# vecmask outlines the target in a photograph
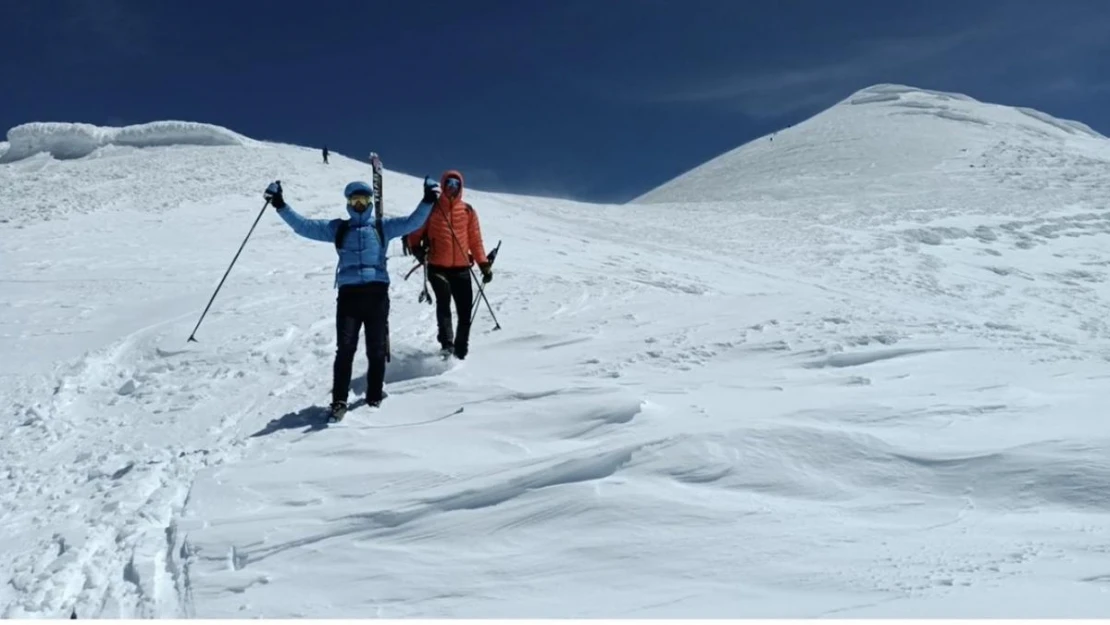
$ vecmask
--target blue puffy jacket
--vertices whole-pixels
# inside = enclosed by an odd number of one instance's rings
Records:
[[[382,229],[386,245],[381,245],[375,226],[374,212],[378,207],[372,205],[360,214],[348,207],[350,225],[341,249],[337,250],[338,256],[336,287],[374,282],[390,283],[390,279],[387,271],[386,252],[389,241],[411,233],[424,224],[431,212],[433,204],[421,202],[408,217],[385,217],[382,221]],[[299,235],[313,240],[334,243],[341,219],[309,219],[295,212],[287,202],[284,207],[276,210],[282,219]]]

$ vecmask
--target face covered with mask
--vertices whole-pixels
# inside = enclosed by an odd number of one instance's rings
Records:
[[[347,201],[348,207],[356,212],[361,213],[368,209],[372,203],[372,199],[370,194],[360,192],[350,195]]]
[[[347,209],[352,218],[361,222],[365,220],[365,215],[372,211],[373,205],[373,191],[371,187],[365,183],[360,181],[349,183],[343,192],[347,199]]]
[[[461,190],[461,180],[455,176],[446,176],[443,185],[444,193],[450,197],[457,197]]]

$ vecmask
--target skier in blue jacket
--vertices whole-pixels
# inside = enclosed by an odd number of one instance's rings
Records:
[[[337,421],[345,415],[354,357],[358,345],[360,329],[364,324],[368,362],[366,401],[369,406],[379,406],[384,396],[383,390],[388,333],[389,298],[388,291],[390,280],[387,268],[387,248],[390,241],[415,231],[425,223],[439,195],[436,181],[425,178],[423,199],[408,217],[385,217],[377,214],[381,208],[374,206],[372,187],[365,182],[355,181],[348,184],[344,190],[350,219],[308,219],[294,211],[284,200],[280,182],[270,183],[264,194],[282,219],[298,234],[309,239],[335,244],[338,256],[336,283],[338,290],[336,314],[337,348],[333,368],[332,415]],[[336,242],[341,229],[344,233],[342,241]]]

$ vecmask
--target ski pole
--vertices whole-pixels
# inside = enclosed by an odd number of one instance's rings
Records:
[[[427,269],[425,263],[418,263],[412,267],[404,277],[405,281],[418,269],[424,268],[424,278],[422,286],[422,291],[417,301],[423,302],[426,300],[430,303],[432,303],[432,299],[427,290]]]
[[[470,274],[477,286],[481,300],[484,300],[491,315],[495,323],[495,327],[494,330],[500,330],[501,327],[482,287],[481,282],[474,272],[473,266],[470,269]]]
[[[216,296],[230,272],[237,259],[244,248],[255,227],[270,204],[270,199],[266,199],[266,201],[232,260],[206,306],[192,332],[186,342],[197,342],[195,338],[195,333],[206,315]]]
[[[480,297],[480,299],[485,300],[486,304],[495,323],[495,330],[500,330],[501,328],[499,323],[486,296],[480,280],[475,276],[473,266],[469,266],[469,271],[477,286]],[[458,239],[450,219],[447,224],[456,249],[465,256],[469,255],[463,248]]]
[[[418,302],[427,302],[430,306],[433,302],[433,299],[431,295],[428,291],[428,279],[427,264],[422,262],[422,267],[424,268],[421,294],[418,298]]]
[[[478,308],[482,303],[482,299],[485,298],[485,292],[481,292],[474,301],[474,308],[471,309],[471,323],[473,324],[478,315]],[[501,241],[497,241],[497,245],[486,256],[487,260],[490,261],[491,269],[497,258],[497,251],[501,249]],[[497,321],[496,317],[494,317],[494,323],[498,322]],[[496,325],[501,328],[501,323]],[[490,303],[490,301],[486,300],[486,304]]]

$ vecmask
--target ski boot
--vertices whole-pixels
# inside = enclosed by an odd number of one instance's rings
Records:
[[[332,403],[330,407],[329,422],[335,423],[341,421],[344,417],[348,409],[348,404],[344,401],[338,401]]]
[[[388,397],[388,393],[383,390],[382,393],[381,398],[377,400],[373,400],[368,397],[366,401],[367,406],[371,408],[379,408],[383,400]]]

